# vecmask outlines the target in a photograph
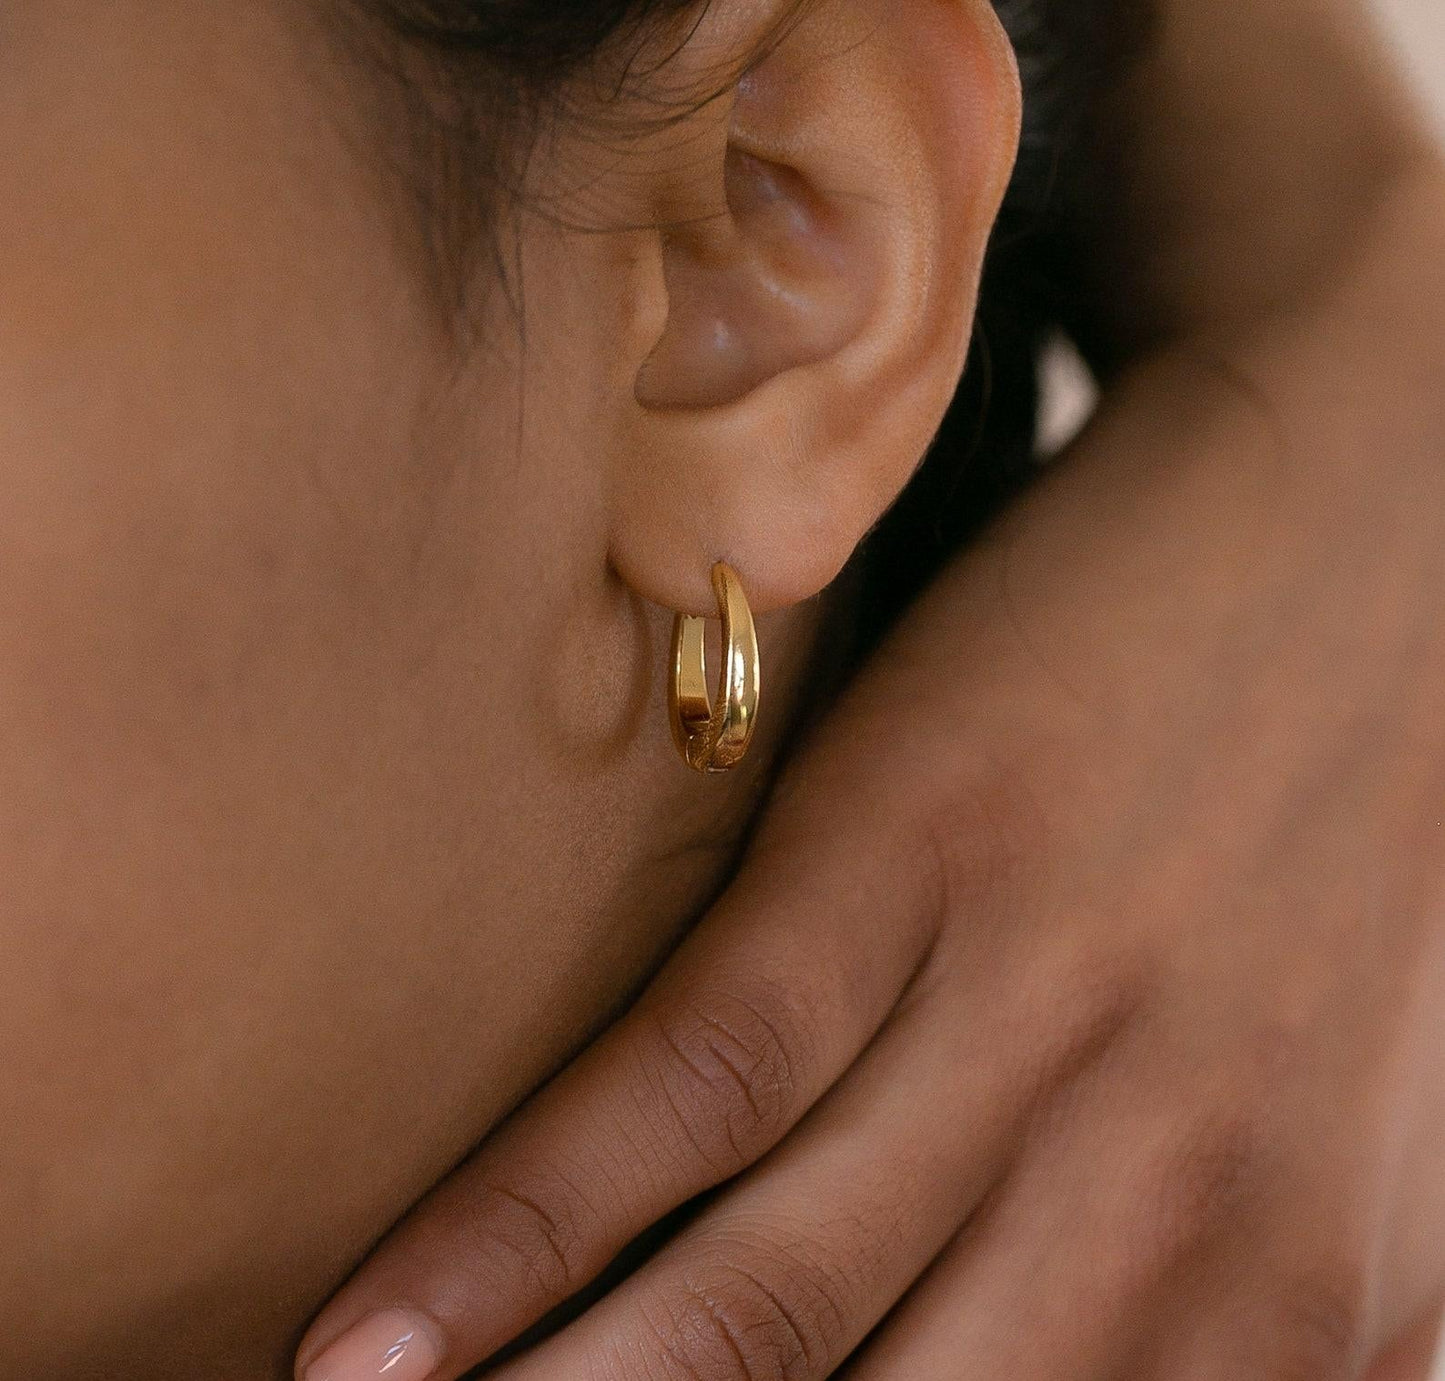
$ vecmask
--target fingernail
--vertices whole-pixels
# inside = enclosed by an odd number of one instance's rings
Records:
[[[427,1321],[401,1310],[389,1310],[369,1316],[345,1333],[306,1368],[303,1381],[371,1381],[382,1376],[387,1381],[427,1381],[440,1361],[440,1354]]]

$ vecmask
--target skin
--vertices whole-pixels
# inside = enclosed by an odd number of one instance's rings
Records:
[[[321,1332],[375,1305],[418,1307],[450,1348],[437,1375],[449,1378],[586,1279],[636,1230],[713,1183],[732,1183],[667,1249],[568,1330],[499,1373],[502,1377],[829,1376],[907,1294],[848,1374],[864,1377],[1356,1377],[1445,1287],[1445,1003],[1442,999],[1442,649],[1433,623],[1441,581],[1438,466],[1425,452],[1406,503],[1340,440],[1339,377],[1386,343],[1361,339],[1361,354],[1280,375],[1271,394],[1308,446],[1285,453],[1253,404],[1186,364],[1138,377],[1094,430],[1086,452],[937,588],[839,712],[849,736],[822,735],[792,773],[741,880],[633,1015],[507,1127],[397,1232],[320,1322]],[[1392,272],[1358,285],[1356,333],[1391,289],[1405,312],[1419,285]],[[943,619],[975,654],[963,675],[936,630]],[[1301,535],[1300,513],[1339,540],[1321,545]],[[837,809],[857,789],[873,803],[867,814]],[[577,1126],[613,1128],[612,1137],[577,1138]],[[1221,471],[1216,445],[1242,462]]]
[[[557,437],[588,422],[559,401],[530,435],[530,468],[471,446],[470,435],[510,435],[517,359],[495,354],[453,386],[456,364],[396,214],[353,149],[365,132],[340,96],[356,82],[297,6],[50,4],[4,6],[1,395],[0,613],[5,963],[0,969],[0,1052],[2,1134],[0,1310],[16,1375],[274,1375],[307,1310],[357,1252],[594,1026],[668,945],[730,848],[750,784],[701,807],[658,741],[632,741],[657,692],[649,680],[660,620],[607,578],[600,498],[556,513],[549,496],[585,482],[580,455]],[[573,701],[579,680],[607,707],[591,718]]]
[[[842,0],[750,81],[658,129],[656,90],[603,81],[575,94],[578,120],[537,146],[524,201],[493,226],[525,294],[502,292],[486,251],[453,262],[437,223],[485,228],[429,158],[438,134],[420,110],[449,100],[432,67],[336,8],[292,0],[17,0],[0,6],[0,667],[0,1070],[0,1313],[7,1375],[233,1381],[285,1375],[303,1325],[372,1243],[485,1133],[622,1008],[715,892],[757,802],[811,653],[820,593],[910,474],[949,401],[966,346],[985,243],[1012,159],[1019,93],[988,8],[907,0],[880,38],[877,3]],[[663,668],[672,610],[713,613],[708,570],[730,559],[762,618],[768,711],[747,771],[702,783],[678,763],[667,730]],[[668,105],[736,70],[784,15],[767,5],[724,6],[666,73]],[[636,134],[600,162],[595,130],[607,119]],[[868,146],[915,150],[916,163],[856,157]]]
[[[495,1373],[505,1381],[985,1377],[1415,1381],[1426,1372],[1445,1282],[1445,645],[1445,481],[1438,348],[1445,323],[1445,173],[1349,6],[1314,0],[1272,6],[1260,47],[1241,55],[1235,26],[1257,10],[1169,5],[1163,39],[1115,118],[1194,137],[1152,140],[1117,170],[1131,228],[1105,259],[1133,290],[1093,327],[1100,358],[1116,370],[1100,417],[1052,476],[939,582],[790,768],[738,880],[629,1016],[515,1116],[402,1224],[321,1317],[301,1351],[298,1375],[348,1381],[322,1348],[378,1308],[425,1340],[435,1381],[450,1381],[590,1280],[632,1236],[705,1189],[723,1188],[663,1249],[575,1322]]]

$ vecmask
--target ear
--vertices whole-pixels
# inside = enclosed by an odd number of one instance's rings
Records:
[[[633,337],[645,343],[613,450],[609,523],[612,565],[635,590],[660,605],[699,614],[712,611],[710,572],[718,559],[733,565],[758,611],[792,605],[823,590],[901,490],[920,461],[953,394],[965,359],[986,246],[1016,155],[1021,101],[1012,53],[988,0],[769,0],[716,0],[667,65],[668,101],[677,101],[677,77],[702,87],[730,70],[724,93],[646,139],[628,169],[645,186],[651,222],[631,300],[654,307]]]

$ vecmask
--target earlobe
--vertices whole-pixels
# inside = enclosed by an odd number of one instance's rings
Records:
[[[689,215],[662,216],[650,265],[667,303],[666,322],[638,369],[615,454],[611,540],[612,564],[639,593],[671,608],[702,614],[711,606],[710,572],[719,559],[739,570],[759,611],[800,603],[825,587],[906,483],[942,419],[964,362],[986,245],[1016,150],[1020,98],[1012,56],[987,0],[815,0],[720,101],[698,108],[694,129],[665,143],[651,166],[657,207],[688,207]],[[716,0],[695,40],[714,71],[721,34],[740,39],[735,0]],[[787,0],[741,9],[781,23]]]

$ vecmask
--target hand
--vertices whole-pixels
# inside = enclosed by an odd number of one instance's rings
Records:
[[[356,1321],[377,1357],[409,1331],[389,1381],[452,1381],[594,1278],[633,1237],[704,1190],[726,1185],[664,1248],[563,1331],[501,1367],[503,1381],[825,1378],[846,1365],[855,1381],[1020,1376],[1060,1381],[1352,1378],[1445,1293],[1445,487],[1439,406],[1402,412],[1397,369],[1445,320],[1445,285],[1368,254],[1306,329],[1279,330],[1218,360],[1166,355],[1121,384],[1077,454],[938,585],[793,766],[739,880],[631,1014],[513,1118],[402,1224],[321,1316],[302,1351],[303,1366]],[[1445,225],[1445,195],[1433,184],[1401,198],[1390,225]],[[310,1381],[351,1381],[330,1353]],[[1392,457],[1383,477],[1365,435]]]

